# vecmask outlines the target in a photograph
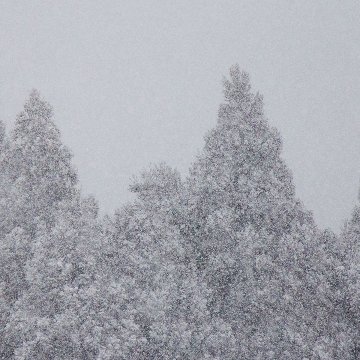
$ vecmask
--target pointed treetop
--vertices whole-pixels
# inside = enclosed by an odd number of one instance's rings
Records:
[[[38,91],[33,90],[25,104],[24,109],[18,116],[11,134],[11,143],[9,151],[9,157],[11,165],[10,173],[17,189],[14,213],[15,220],[20,226],[24,227],[33,235],[39,221],[43,221],[47,224],[52,224],[54,219],[56,209],[63,200],[70,200],[75,196],[77,179],[76,172],[71,163],[72,156],[67,147],[62,144],[60,132],[52,118],[52,107],[41,98]]]
[[[220,122],[235,110],[236,111],[240,111],[242,115],[248,118],[254,123],[258,118],[263,116],[263,98],[259,93],[253,94],[251,91],[250,78],[247,72],[241,71],[237,64],[230,67],[230,79],[224,78],[223,82],[224,90],[223,90],[226,103],[220,106],[219,117]]]
[[[24,107],[24,111],[28,118],[40,117],[48,120],[52,117],[53,113],[53,110],[50,104],[42,99],[41,98],[39,91],[35,89],[33,89],[30,94],[28,101],[25,103]]]
[[[230,80],[226,79],[226,77],[223,81],[224,85],[224,92],[225,98],[228,102],[233,103],[231,102],[236,102],[240,103],[244,97],[249,96],[251,88],[249,75],[245,72],[240,70],[239,66],[240,65],[236,64],[230,67]]]
[[[22,143],[25,138],[33,138],[40,137],[46,140],[46,139],[54,141],[60,145],[60,133],[52,119],[53,115],[53,110],[51,105],[46,101],[42,99],[38,90],[33,89],[31,92],[29,97],[25,104],[22,112],[17,117],[14,128],[12,132],[13,139]]]

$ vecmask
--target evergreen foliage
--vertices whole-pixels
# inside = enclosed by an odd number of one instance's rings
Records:
[[[206,135],[204,148],[192,165],[187,178],[182,179],[179,173],[165,164],[154,166],[133,179],[130,189],[136,197],[111,216],[99,217],[96,199],[82,195],[77,185],[77,175],[71,163],[71,152],[61,143],[60,133],[55,125],[51,106],[33,90],[9,137],[0,122],[0,359],[92,359],[96,360],[195,359],[233,360],[238,359],[334,359],[355,360],[360,358],[360,206],[356,208],[340,235],[318,229],[311,214],[296,197],[291,173],[281,157],[282,144],[279,132],[270,126],[264,115],[262,97],[252,92],[248,75],[235,66],[230,69],[230,78],[224,80],[225,102],[220,106],[217,125]]]

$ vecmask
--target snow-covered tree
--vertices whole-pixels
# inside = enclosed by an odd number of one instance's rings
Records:
[[[341,235],[337,236],[330,231],[319,232],[311,215],[296,197],[291,174],[281,157],[282,142],[277,130],[271,127],[264,115],[262,97],[252,92],[248,75],[235,66],[230,69],[230,80],[224,80],[225,103],[220,106],[217,126],[206,135],[204,149],[192,165],[187,179],[183,181],[179,173],[165,164],[152,167],[135,178],[130,187],[136,198],[112,215],[99,219],[97,201],[91,197],[83,197],[76,185],[76,174],[71,164],[71,154],[61,142],[59,131],[53,122],[51,106],[41,99],[37,91],[33,90],[8,139],[0,122],[0,359],[87,359],[100,360],[195,359],[230,360],[241,359],[354,360],[359,358],[360,278],[360,206],[356,207]]]
[[[23,227],[32,234],[36,232],[36,226],[38,222],[44,222],[46,226],[50,226],[54,221],[54,212],[61,201],[65,199],[71,199],[77,179],[76,174],[71,165],[71,155],[67,148],[62,144],[59,131],[52,120],[53,114],[51,106],[45,101],[41,99],[37,91],[33,90],[24,106],[24,110],[18,115],[11,136],[11,142],[9,158],[11,180],[13,184],[12,189],[12,225]]]
[[[342,258],[340,271],[343,275],[345,285],[345,289],[343,284],[337,285],[336,290],[341,291],[340,295],[341,305],[340,313],[348,325],[350,334],[349,339],[352,346],[353,358],[354,359],[360,358],[360,320],[359,322],[360,316],[360,206],[357,204],[354,209],[351,218],[346,223],[341,234],[340,240],[341,247],[340,247]]]
[[[26,279],[28,283],[28,288],[15,304],[13,313],[7,328],[8,333],[15,348],[15,359],[88,359],[95,358],[98,349],[94,345],[91,325],[97,309],[92,306],[96,264],[100,243],[100,227],[97,221],[97,206],[92,200],[79,200],[77,196],[70,202],[61,203],[56,214],[56,222],[50,231],[44,225],[39,228],[32,245],[33,257],[26,263]]]
[[[119,280],[124,277],[131,279],[133,300],[127,304],[126,310],[123,314],[132,314],[131,323],[141,346],[124,358],[139,359],[157,358],[166,359],[230,358],[230,354],[234,354],[235,340],[229,326],[220,318],[211,318],[207,308],[207,300],[209,293],[203,280],[198,273],[186,240],[181,233],[182,224],[180,220],[184,205],[183,192],[184,188],[178,173],[162,163],[142,174],[131,186],[131,190],[137,194],[137,200],[122,209],[116,216],[114,225],[115,229],[111,254],[113,274],[119,273]]]
[[[24,265],[29,257],[31,250],[30,239],[23,229],[19,228],[15,228],[12,232],[6,235],[0,239],[0,324],[0,359],[8,359],[12,353],[13,348],[8,341],[6,326],[13,311],[13,305],[27,288],[27,282],[25,278],[25,269]]]
[[[225,103],[220,106],[217,126],[206,136],[204,150],[192,167],[187,184],[190,213],[188,217],[190,225],[187,231],[196,253],[197,264],[213,294],[210,303],[210,311],[230,322],[238,340],[238,356],[245,358],[302,358],[310,350],[304,345],[306,330],[296,326],[296,317],[300,315],[303,303],[298,300],[299,293],[305,304],[310,293],[305,291],[308,286],[307,270],[311,263],[311,254],[317,232],[310,213],[304,210],[300,202],[296,199],[291,174],[281,158],[281,140],[277,131],[269,126],[263,112],[262,96],[251,92],[248,75],[235,66],[230,69],[230,80],[224,80]]]
[[[6,303],[8,315],[14,312],[14,305],[28,289],[28,284],[25,266],[31,261],[33,255],[40,256],[34,248],[36,244],[35,237],[43,227],[49,230],[53,227],[61,203],[72,200],[76,193],[76,175],[70,163],[71,157],[69,151],[62,145],[59,132],[52,120],[52,110],[49,104],[42,100],[37,91],[33,91],[17,119],[9,140],[4,137],[3,126],[0,132],[0,164],[1,170],[0,209],[1,213],[0,228],[0,285],[3,296],[2,301]],[[9,327],[2,326],[2,344],[6,351],[6,356],[12,353],[14,346],[7,343]]]
[[[313,266],[320,281],[313,298],[312,303],[316,310],[316,314],[312,313],[314,319],[312,322],[312,330],[316,335],[313,345],[313,357],[315,358],[356,360],[359,356],[358,349],[358,328],[354,323],[355,318],[349,308],[349,300],[352,296],[349,294],[348,273],[348,269],[346,257],[346,243],[342,236],[337,236],[328,229],[319,235],[318,246],[313,257],[316,261],[314,262]]]

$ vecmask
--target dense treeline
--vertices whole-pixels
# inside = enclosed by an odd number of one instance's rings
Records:
[[[54,123],[51,107],[34,90],[16,120],[14,129],[7,136],[4,126],[0,127],[0,358],[5,359],[256,359],[360,359],[360,207],[356,207],[340,236],[318,229],[312,217],[296,197],[291,174],[281,157],[281,139],[276,129],[270,127],[263,113],[262,96],[251,92],[248,75],[235,66],[230,71],[230,79],[224,81],[225,102],[220,106],[217,126],[206,135],[204,148],[192,165],[188,177],[183,180],[178,172],[161,163],[136,177],[129,189],[136,194],[136,199],[123,207],[112,216],[99,217],[96,199],[80,195],[76,172],[71,164],[71,154],[61,141],[59,132]]]

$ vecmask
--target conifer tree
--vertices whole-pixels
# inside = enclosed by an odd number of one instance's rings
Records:
[[[1,167],[2,171],[1,180],[1,192],[0,207],[2,212],[1,221],[0,265],[1,287],[9,314],[14,314],[14,305],[28,291],[29,285],[27,278],[29,269],[25,267],[32,261],[32,255],[40,256],[37,251],[35,238],[39,231],[45,229],[49,232],[53,226],[61,204],[74,198],[76,194],[76,175],[70,163],[71,156],[68,150],[62,145],[59,132],[52,120],[52,110],[49,104],[41,99],[38,92],[34,90],[25,104],[24,109],[17,118],[9,140],[4,139],[4,132],[1,128]],[[4,350],[9,357],[14,352],[14,343],[7,342],[11,337],[7,330],[11,330],[8,323],[7,327],[2,327]]]
[[[353,359],[357,359],[360,355],[360,343],[359,339],[360,333],[360,323],[359,319],[360,313],[360,270],[359,266],[360,262],[360,207],[358,203],[354,209],[350,219],[345,225],[342,231],[340,239],[340,249],[342,257],[341,265],[344,273],[342,279],[344,279],[345,285],[340,288],[343,292],[336,298],[340,297],[341,305],[341,313],[343,320],[345,320],[348,326],[349,334],[348,340],[351,344]]]
[[[271,127],[264,115],[262,96],[252,93],[248,75],[235,66],[230,69],[230,80],[224,80],[225,103],[220,106],[217,126],[205,137],[205,147],[191,167],[189,177],[183,182],[179,173],[162,163],[135,177],[130,189],[137,197],[111,217],[99,218],[96,199],[82,197],[76,185],[76,174],[71,164],[71,154],[61,142],[60,134],[53,121],[51,106],[41,99],[37,91],[33,90],[8,139],[0,121],[0,359],[92,359],[96,360],[197,359],[289,359],[294,360],[315,359],[354,360],[359,358],[360,298],[360,206],[356,207],[340,238],[330,231],[320,232],[314,223],[312,216],[296,197],[291,174],[281,157],[282,142],[277,130]]]
[[[22,228],[9,226],[11,223],[11,206],[12,202],[11,200],[12,186],[10,177],[9,146],[9,141],[6,136],[4,123],[0,122],[0,340],[0,358],[7,358],[11,352],[11,348],[5,340],[6,336],[5,328],[11,314],[13,305],[19,297],[26,287],[24,264],[30,253],[30,245],[29,238]]]
[[[313,243],[317,232],[310,213],[304,210],[300,202],[296,199],[291,174],[281,158],[281,140],[277,131],[269,126],[263,112],[262,96],[251,92],[248,74],[240,71],[238,65],[230,69],[230,80],[224,80],[225,103],[220,106],[217,126],[206,136],[204,150],[192,167],[187,185],[190,208],[189,220],[193,222],[187,231],[193,245],[198,268],[203,274],[213,294],[210,304],[210,311],[231,322],[238,340],[238,356],[246,358],[285,358],[300,359],[310,353],[306,332],[295,319],[310,293],[302,294],[308,285],[306,278],[306,269],[310,266]],[[297,310],[293,308],[301,296],[303,301]]]
[[[326,230],[319,235],[319,245],[314,256],[317,260],[313,267],[315,269],[320,281],[315,298],[316,312],[316,321],[313,322],[313,326],[318,334],[313,346],[315,356],[337,360],[338,359],[354,360],[358,358],[358,354],[356,354],[358,343],[357,341],[358,335],[357,327],[354,322],[355,318],[350,310],[349,303],[350,298],[348,278],[349,271],[347,267],[347,260],[345,242],[343,236],[336,236],[331,230]]]
[[[60,134],[52,119],[53,113],[51,106],[45,101],[41,99],[38,91],[33,90],[24,106],[24,110],[18,115],[11,136],[11,144],[9,158],[11,180],[13,184],[13,192],[12,197],[13,225],[22,227],[32,234],[36,233],[36,222],[44,222],[46,226],[51,226],[54,220],[53,214],[60,202],[66,199],[71,199],[77,179],[76,173],[71,165],[71,155],[67,148],[61,143]]]
[[[197,272],[196,267],[187,248],[187,241],[183,238],[180,230],[182,226],[179,215],[183,210],[183,185],[178,173],[167,166],[163,164],[143,173],[130,187],[137,195],[137,199],[117,214],[115,224],[114,248],[118,250],[113,258],[120,262],[113,264],[113,268],[132,279],[132,288],[137,290],[136,298],[128,306],[133,306],[132,323],[136,324],[142,344],[140,354],[136,350],[130,358],[138,359],[159,358],[164,359],[233,358],[235,341],[230,328],[222,319],[210,316],[206,306],[207,302],[208,290]]]
[[[27,290],[22,295],[15,304],[13,313],[7,327],[8,335],[15,349],[14,354],[16,359],[62,359],[66,358],[81,359],[94,359],[99,347],[93,337],[93,322],[97,309],[92,307],[94,292],[96,262],[99,257],[100,235],[100,226],[97,222],[97,204],[92,200],[80,200],[77,196],[71,202],[67,201],[59,205],[56,215],[56,223],[49,231],[44,224],[38,231],[37,235],[33,241],[33,257],[26,263],[26,279],[29,285]]]

